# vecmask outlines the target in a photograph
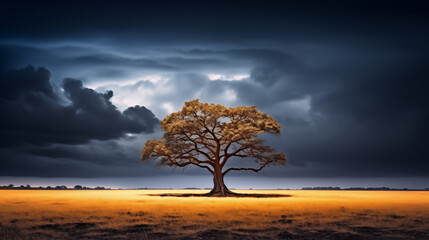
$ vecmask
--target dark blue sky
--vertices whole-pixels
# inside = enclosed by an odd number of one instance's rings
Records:
[[[264,176],[280,178],[372,178],[429,177],[429,155],[426,149],[429,142],[428,55],[428,6],[424,3],[367,1],[359,2],[308,1],[290,4],[266,1],[252,5],[245,1],[208,3],[200,1],[146,3],[139,1],[44,1],[40,3],[28,3],[20,1],[3,1],[1,5],[0,26],[0,107],[1,115],[0,176],[24,177],[143,177],[172,175],[170,169],[155,170],[152,163],[140,163],[140,152],[146,140],[160,137],[162,133],[157,123],[169,113],[179,110],[185,101],[197,98],[204,102],[220,103],[228,106],[257,105],[260,110],[274,116],[283,127],[282,137],[267,138],[268,143],[287,154],[288,160],[286,167],[272,167],[264,170]],[[204,176],[204,170],[188,168],[183,174]]]

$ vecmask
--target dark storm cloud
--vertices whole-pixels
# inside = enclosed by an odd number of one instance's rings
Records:
[[[289,155],[289,165],[294,170],[267,170],[267,172],[279,176],[300,176],[304,175],[324,177],[335,176],[353,177],[400,176],[428,176],[429,164],[424,160],[429,158],[426,148],[428,142],[429,100],[426,91],[429,86],[427,82],[429,75],[428,69],[427,52],[413,47],[399,49],[374,47],[346,49],[348,58],[335,58],[336,52],[331,53],[330,65],[315,67],[303,64],[296,64],[298,57],[291,61],[282,59],[294,59],[281,53],[259,55],[257,51],[248,51],[245,58],[261,60],[252,69],[250,80],[224,83],[237,92],[240,99],[249,104],[255,104],[277,118],[285,128],[285,135],[282,141],[273,139],[271,143]],[[270,105],[293,99],[299,99],[306,96],[311,97],[309,119],[290,119],[290,111],[282,112],[281,105],[270,109]],[[193,54],[230,54],[230,53],[211,51],[194,51]],[[305,54],[299,56],[305,63]]]
[[[429,128],[427,124],[429,117],[429,101],[426,90],[429,86],[427,82],[429,72],[424,61],[413,59],[413,64],[406,64],[406,60],[371,69],[367,73],[363,73],[349,85],[338,86],[336,90],[313,99],[312,112],[324,115],[325,119],[319,121],[319,133],[316,138],[324,135],[335,136],[335,140],[318,142],[316,150],[308,153],[308,159],[316,159],[317,155],[324,156],[325,160],[343,168],[349,166],[355,169],[365,169],[365,173],[352,172],[353,175],[363,175],[376,176],[381,172],[387,176],[398,175],[402,176],[419,175],[428,176],[429,163],[422,159],[428,159],[429,155],[426,149]],[[340,159],[346,159],[343,163]]]
[[[196,68],[200,69],[212,65],[219,65],[223,67],[226,66],[225,61],[219,60],[221,59],[179,57],[171,57],[167,58],[151,57],[151,59],[139,58],[134,58],[124,57],[113,54],[96,54],[92,55],[85,55],[72,58],[66,59],[66,62],[76,65],[107,66],[121,66],[141,68],[146,68],[152,70],[179,71],[185,69],[189,69]]]
[[[0,149],[0,153],[2,156],[2,168],[0,168],[0,175],[5,176],[30,176],[53,177],[85,177],[89,178],[93,177],[110,176],[114,177],[121,176],[138,176],[144,173],[151,174],[152,170],[149,166],[142,166],[138,161],[134,164],[130,166],[113,165],[105,164],[101,164],[96,161],[82,161],[77,160],[86,154],[82,152],[78,152],[73,158],[52,158],[52,150],[47,151],[48,157],[44,154],[40,155],[28,154],[21,152],[12,151],[4,149]],[[96,159],[107,156],[103,154],[99,154]],[[83,151],[80,149],[73,148],[70,150],[78,150]]]
[[[8,159],[9,170],[2,170],[1,175],[78,176],[116,176],[143,173],[157,175],[137,161],[144,139],[140,136],[126,137],[125,132],[149,131],[155,122],[150,111],[141,107],[129,108],[120,113],[110,102],[119,96],[128,95],[138,99],[144,90],[151,91],[151,109],[157,114],[166,102],[178,107],[185,101],[196,98],[235,105],[253,105],[273,116],[285,127],[282,138],[267,138],[269,144],[286,153],[289,159],[287,168],[272,168],[264,170],[267,176],[314,177],[354,176],[361,177],[429,176],[427,145],[428,127],[428,59],[427,4],[398,2],[343,2],[268,3],[253,5],[247,2],[221,3],[183,3],[176,2],[146,3],[105,1],[88,3],[47,1],[42,3],[9,2],[3,5],[4,12],[0,17],[0,71],[32,64],[47,66],[53,76],[50,84],[47,70],[30,70],[27,75],[34,75],[34,81],[2,83],[2,125],[2,143],[17,148],[2,151],[2,159]],[[100,93],[83,87],[81,82],[71,79],[62,82],[64,77],[80,78],[87,84],[96,83],[97,89],[107,90],[117,82],[114,98],[110,92]],[[152,82],[145,75],[166,74],[168,83]],[[239,82],[221,78],[236,74],[249,74]],[[224,75],[214,82],[209,79],[208,74]],[[40,164],[26,160],[34,156]],[[23,143],[44,145],[27,147]],[[31,169],[40,169],[40,173],[32,173]],[[62,92],[55,85],[63,86]],[[53,174],[55,168],[62,169]]]
[[[42,59],[40,58],[52,57],[44,51],[35,47],[10,45],[6,44],[7,45],[0,45],[0,73],[2,74],[18,65],[27,64],[22,62],[24,58],[28,60],[28,56],[32,56],[31,61],[38,62]]]
[[[82,43],[67,43],[75,46],[70,46],[65,43],[59,43],[60,46],[45,44],[33,46],[31,43],[0,43],[0,72],[5,72],[12,68],[21,67],[29,64],[36,63],[45,66],[52,71],[54,77],[50,80],[55,83],[60,81],[64,78],[71,76],[81,79],[86,82],[89,78],[93,82],[110,80],[118,81],[118,79],[138,79],[142,73],[150,74],[169,73],[183,73],[207,71],[211,71],[219,69],[232,71],[243,68],[243,64],[239,66],[231,60],[229,55],[218,55],[209,57],[201,56],[194,56],[175,49],[158,52],[149,51],[137,54],[133,51],[122,53],[117,49],[110,49],[108,53],[104,52],[102,47],[89,44],[82,46]]]
[[[63,84],[64,97],[60,95],[59,91],[55,91],[50,82],[50,72],[46,69],[29,66],[23,69],[11,70],[2,76],[0,82],[1,116],[2,114],[1,126],[2,136],[1,147],[19,146],[24,144],[45,145],[56,143],[71,144],[82,144],[94,139],[103,140],[119,138],[128,133],[152,132],[159,122],[150,110],[142,106],[130,107],[121,113],[110,101],[114,92],[99,93],[91,89],[84,88],[81,81],[72,79],[64,79]]]
[[[143,59],[139,58],[135,59],[127,58],[111,54],[102,54],[100,55],[90,55],[80,56],[73,58],[69,59],[69,64],[77,65],[81,64],[86,65],[98,66],[96,65],[105,66],[116,65],[123,66],[134,67],[154,69],[169,70],[174,70],[173,66],[166,65],[151,59]]]
[[[82,38],[93,39],[111,38],[115,41],[126,43],[132,48],[142,42],[157,43],[188,43],[199,44],[210,43],[239,45],[244,43],[263,41],[282,42],[286,39],[294,41],[306,41],[316,38],[320,41],[330,41],[334,39],[349,39],[356,35],[397,36],[399,30],[404,34],[415,33],[415,29],[425,26],[424,18],[427,8],[425,3],[404,4],[403,2],[376,2],[372,1],[350,2],[337,1],[327,2],[312,1],[299,3],[288,3],[268,2],[253,4],[244,1],[224,2],[189,2],[163,1],[150,3],[131,1],[96,1],[92,2],[68,1],[47,1],[35,3],[22,1],[5,1],[2,5],[3,12],[1,19],[2,36],[9,37],[29,38],[42,40],[51,38],[62,39]],[[421,45],[425,42],[416,39]],[[399,38],[407,37],[401,34]],[[31,23],[26,19],[31,19]]]

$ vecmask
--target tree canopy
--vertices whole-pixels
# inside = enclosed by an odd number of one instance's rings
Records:
[[[147,140],[142,152],[142,160],[159,159],[158,166],[184,167],[192,165],[206,169],[213,174],[214,186],[210,194],[226,195],[231,193],[224,184],[223,177],[231,171],[240,171],[244,170],[258,172],[268,165],[286,163],[285,153],[276,153],[274,148],[264,145],[264,140],[258,137],[262,132],[277,135],[281,134],[281,126],[270,116],[257,110],[256,106],[242,106],[230,108],[217,104],[202,103],[197,99],[185,103],[182,110],[169,114],[161,123],[161,127],[165,132],[161,140]],[[224,167],[232,157],[244,159],[251,159],[256,162],[256,166],[250,167]]]

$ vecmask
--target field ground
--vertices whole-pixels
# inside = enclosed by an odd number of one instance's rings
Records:
[[[429,192],[419,191],[352,191],[248,190],[236,192],[257,193],[288,194],[293,196],[278,198],[227,198],[193,197],[167,197],[151,196],[147,194],[172,193],[203,193],[199,190],[0,190],[0,239],[352,239],[429,239]]]

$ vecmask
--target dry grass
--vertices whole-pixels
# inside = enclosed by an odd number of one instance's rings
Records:
[[[429,239],[429,192],[363,191],[237,191],[243,193],[281,194],[292,195],[292,197],[278,198],[222,198],[200,197],[158,197],[149,194],[174,193],[203,193],[197,190],[34,190],[0,190],[0,239],[220,239],[379,239]]]

